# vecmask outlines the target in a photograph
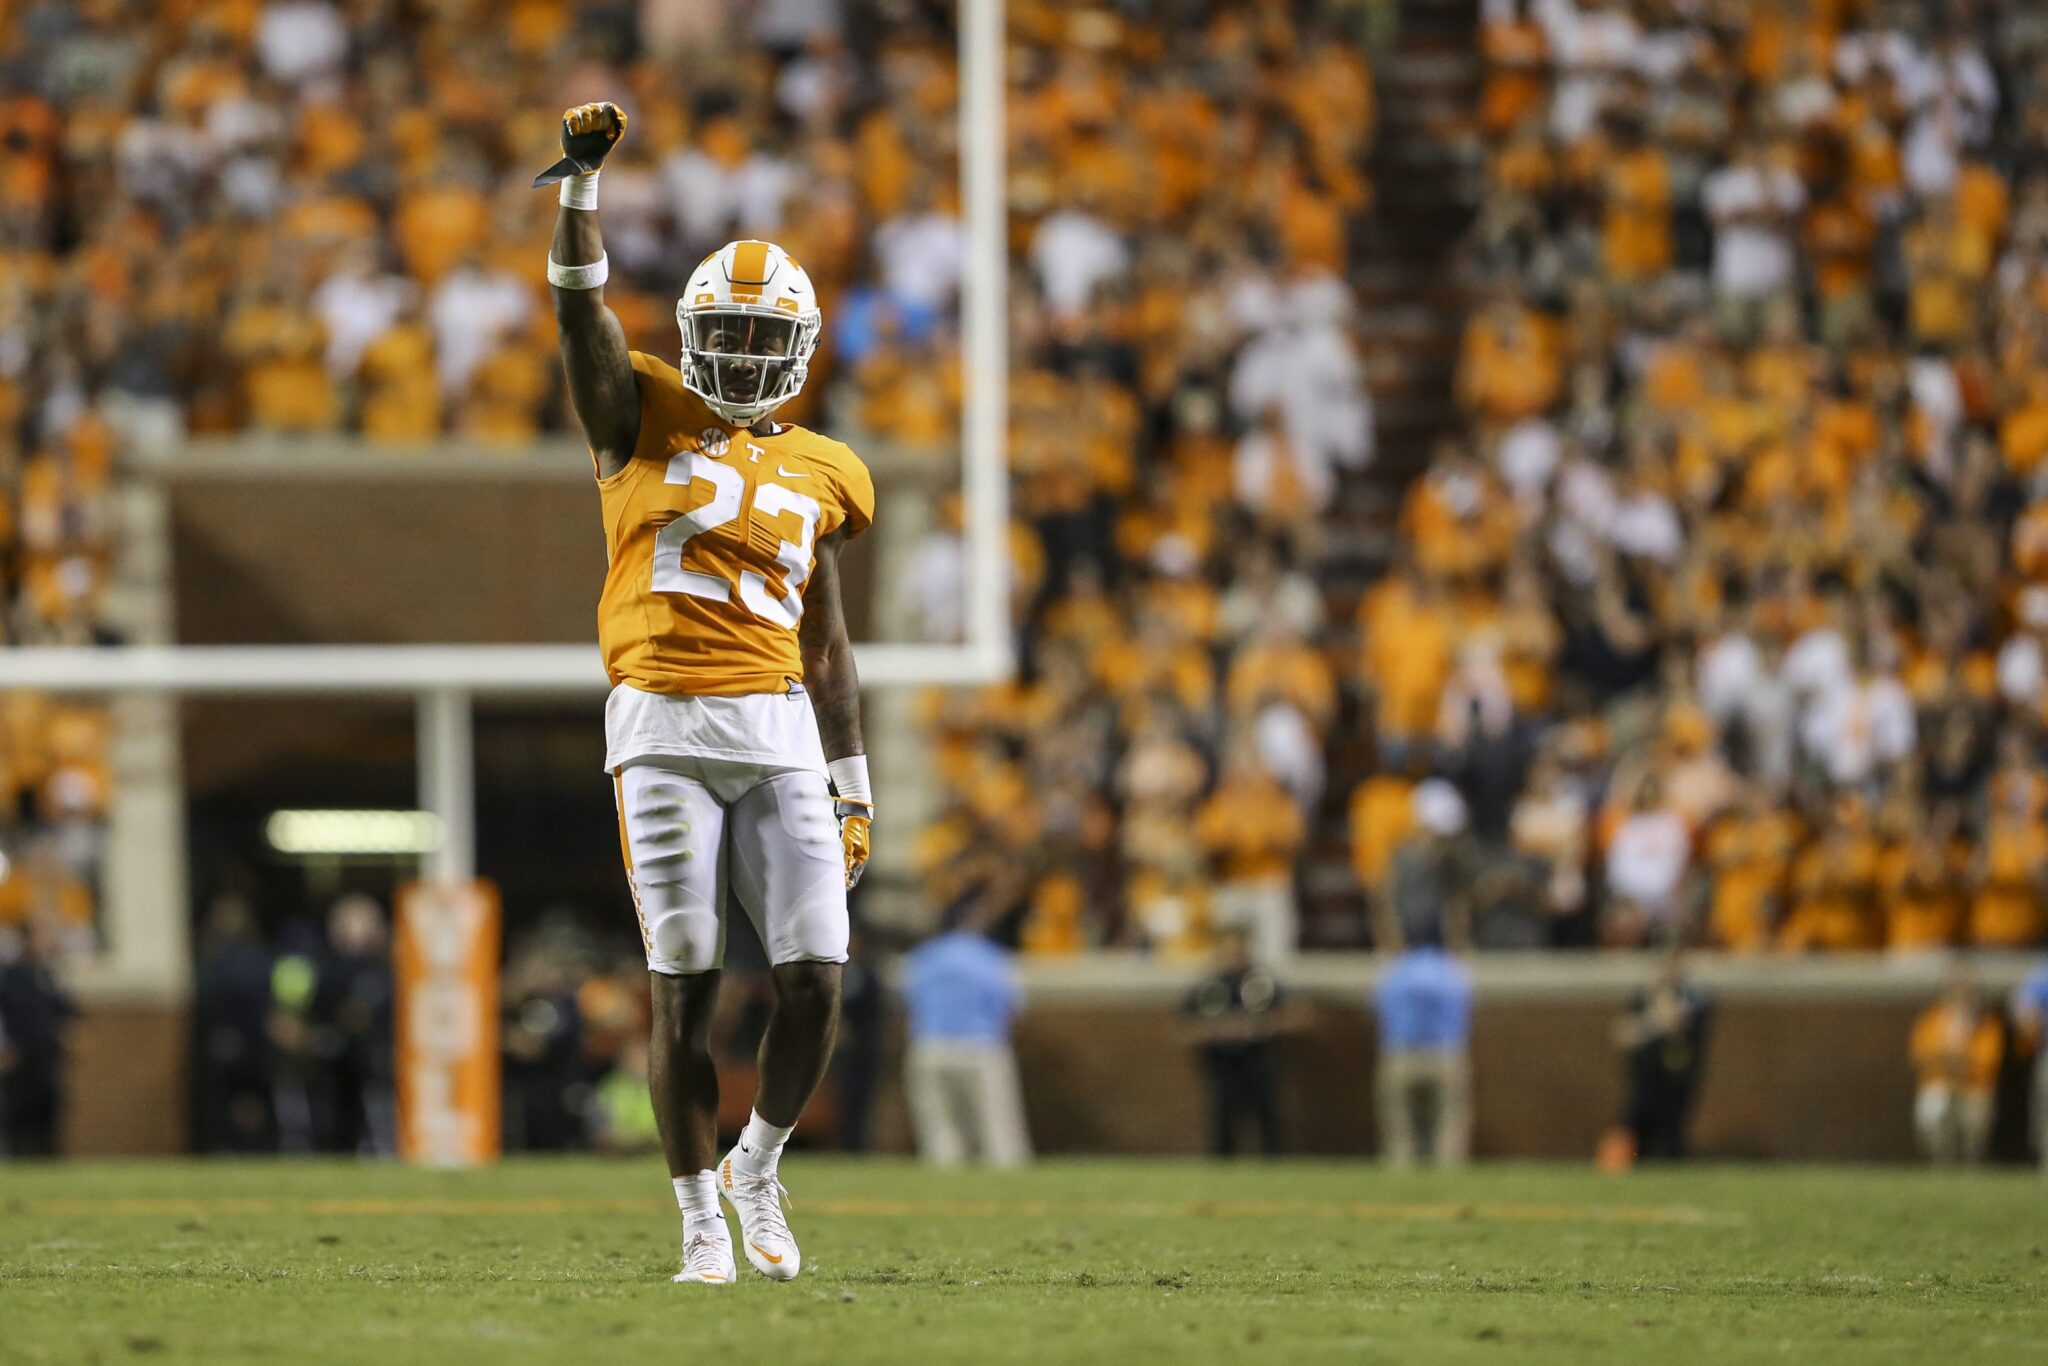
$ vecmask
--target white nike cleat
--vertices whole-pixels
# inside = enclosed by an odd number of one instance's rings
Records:
[[[801,1267],[801,1256],[783,1211],[787,1193],[774,1172],[758,1175],[750,1173],[740,1162],[737,1147],[726,1155],[719,1167],[718,1182],[720,1194],[738,1216],[747,1257],[756,1270],[770,1279],[785,1281],[796,1279]]]
[[[715,1285],[730,1285],[736,1282],[737,1274],[729,1233],[722,1217],[693,1233],[687,1233],[682,1245],[681,1270],[671,1280],[676,1283],[699,1283]]]

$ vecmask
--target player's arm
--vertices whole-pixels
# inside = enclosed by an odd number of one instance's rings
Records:
[[[624,468],[637,442],[640,420],[639,390],[625,333],[615,314],[604,304],[603,285],[609,271],[596,212],[598,171],[603,159],[623,136],[627,116],[610,102],[577,106],[564,114],[562,141],[566,157],[535,181],[536,185],[560,181],[560,205],[551,245],[548,274],[570,397],[602,477]]]
[[[858,882],[870,852],[870,828],[874,806],[861,728],[859,682],[843,611],[839,574],[839,553],[847,535],[842,527],[816,543],[816,561],[804,594],[805,608],[798,634],[806,688],[810,694],[828,764],[845,853],[848,887]]]

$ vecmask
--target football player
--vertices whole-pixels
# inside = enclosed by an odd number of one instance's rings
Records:
[[[651,976],[653,1010],[650,1088],[683,1225],[680,1283],[731,1284],[737,1272],[721,1198],[736,1212],[748,1261],[769,1279],[794,1279],[802,1261],[784,1212],[778,1157],[831,1056],[848,942],[847,894],[868,858],[872,800],[860,724],[858,686],[839,595],[840,547],[869,524],[875,499],[869,471],[848,447],[772,416],[802,388],[822,318],[806,272],[774,243],[733,241],[698,265],[677,305],[681,367],[633,350],[602,294],[608,268],[596,214],[601,164],[628,124],[615,104],[593,102],[566,111],[562,161],[535,181],[562,187],[548,270],[570,395],[591,449],[610,563],[599,606],[599,638],[613,688],[606,707],[607,768],[614,783],[624,858]],[[748,914],[770,956],[777,1003],[761,1047],[754,1108],[738,1143],[714,1165],[719,1086],[708,1044],[729,894]]]

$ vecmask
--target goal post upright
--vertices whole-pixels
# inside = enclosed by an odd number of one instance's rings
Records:
[[[1005,445],[1007,418],[1007,187],[1004,115],[1006,96],[1004,0],[959,0],[960,175],[967,244],[962,303],[965,386],[962,439],[963,494],[968,565],[966,635],[973,670],[991,683],[1007,677],[1012,668],[1009,613],[1009,507]]]

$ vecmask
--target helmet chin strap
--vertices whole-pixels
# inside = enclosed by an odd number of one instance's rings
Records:
[[[698,397],[719,416],[733,426],[749,428],[769,418],[775,410],[794,395],[787,395],[768,404],[751,404],[737,405],[709,397],[699,392]]]

